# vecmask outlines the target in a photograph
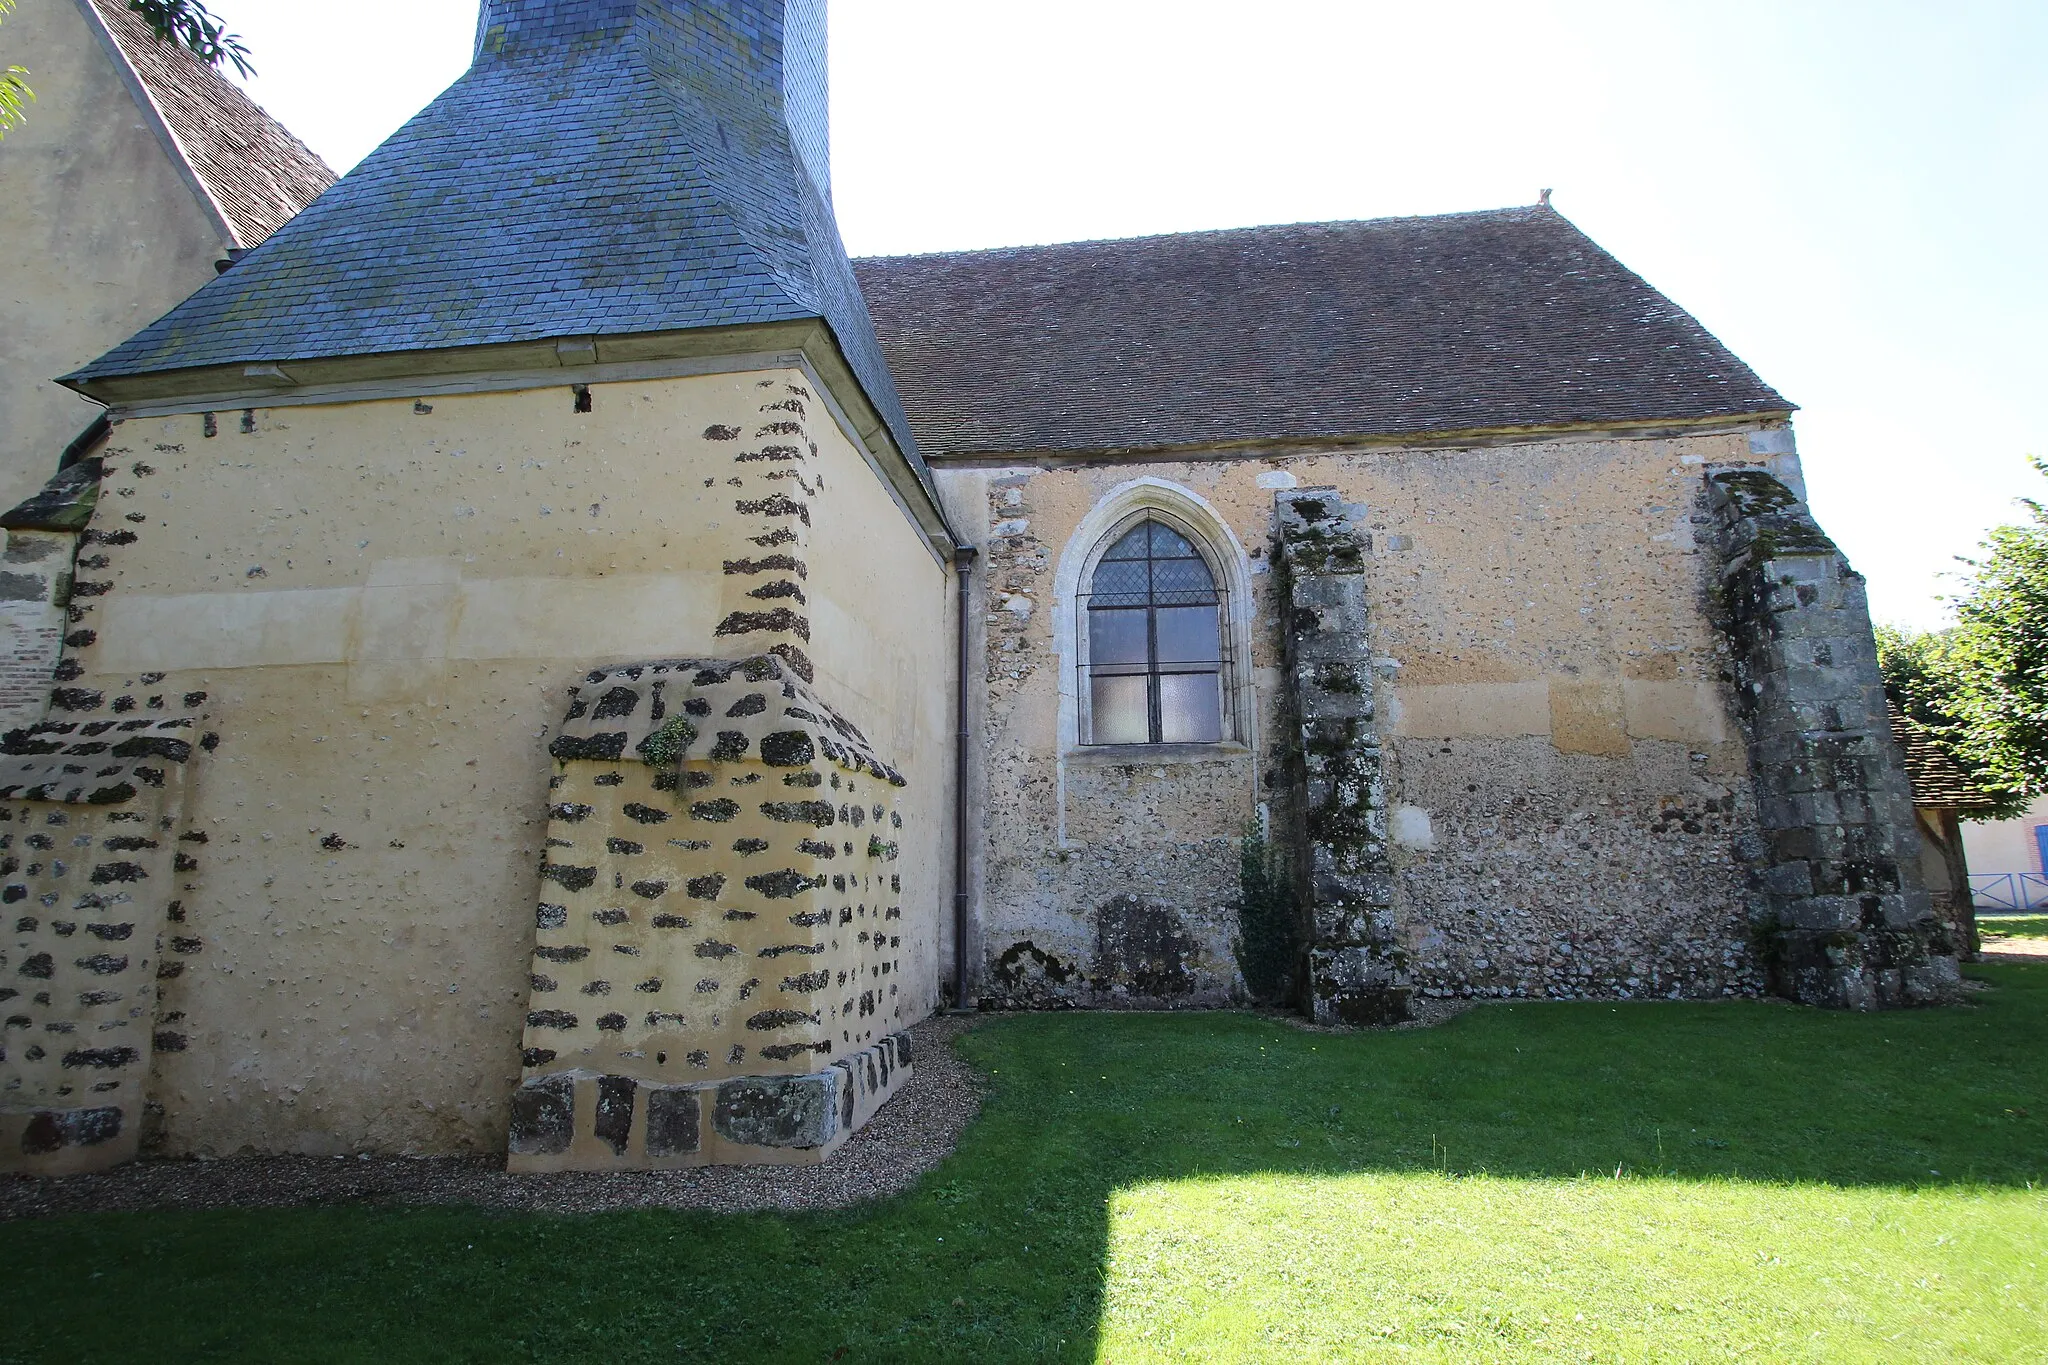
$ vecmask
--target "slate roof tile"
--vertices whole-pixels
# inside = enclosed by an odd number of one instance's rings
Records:
[[[784,0],[730,0],[717,6],[674,0],[485,0],[471,69],[270,240],[157,322],[68,378],[70,382],[196,367],[364,355],[591,335],[612,335],[821,318],[896,441],[922,475],[921,461],[828,205],[792,141],[789,118],[824,119],[823,59],[783,68]],[[791,28],[822,42],[822,0],[786,0]]]
[[[1585,423],[1639,422],[1787,412],[1793,408],[1693,319],[1549,208],[1535,207],[1429,217],[1307,224],[857,261],[854,266],[919,440],[927,455],[1160,448],[1217,443],[1394,435]]]

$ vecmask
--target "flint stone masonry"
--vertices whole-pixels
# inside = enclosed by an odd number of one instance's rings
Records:
[[[1904,763],[1890,732],[1863,581],[1785,485],[1760,471],[1714,473],[1709,480],[1719,537],[1723,626],[1733,647],[1738,710],[1748,739],[1761,835],[1752,863],[1751,916],[1771,990],[1808,1004],[1862,1010],[1949,1003],[1961,998],[1955,948],[1921,879],[1919,840]]]
[[[1292,832],[1304,911],[1304,957],[1296,985],[1304,1008],[1318,1023],[1386,1024],[1407,1018],[1410,984],[1394,924],[1392,867],[1387,848],[1387,806],[1380,736],[1376,733],[1366,565],[1370,544],[1362,507],[1346,504],[1333,488],[1300,488],[1276,492],[1288,698],[1298,727],[1299,751],[1293,758],[1299,827]]]
[[[908,1055],[869,1053],[915,1019],[902,987],[905,948],[898,858],[905,827],[898,797],[907,780],[777,652],[740,659],[659,660],[592,671],[576,689],[549,751],[555,757],[524,1041],[525,1078],[513,1101],[511,1167],[518,1171],[820,1160],[899,1084]],[[717,1097],[699,1114],[698,1092]]]
[[[983,669],[991,718],[979,741],[987,768],[987,799],[982,808],[986,889],[978,919],[980,943],[970,999],[984,1008],[1216,1008],[1245,998],[1234,955],[1239,839],[1255,812],[1255,762],[1249,744],[1077,749],[1064,753],[1019,742],[1019,735],[1054,731],[1054,720],[1036,709],[1057,685],[1059,645],[1051,636],[1054,554],[1043,538],[1024,475],[990,479],[966,514],[990,528],[977,579],[985,586]]]

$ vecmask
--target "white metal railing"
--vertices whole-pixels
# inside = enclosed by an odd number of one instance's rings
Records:
[[[1970,875],[1969,880],[1973,899],[1979,911],[2021,911],[2048,909],[2048,875],[2029,873],[1986,873]]]

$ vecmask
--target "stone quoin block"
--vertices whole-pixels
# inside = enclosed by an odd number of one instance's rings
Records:
[[[722,1083],[717,1088],[713,1122],[719,1135],[734,1144],[770,1147],[813,1148],[826,1146],[839,1131],[840,1091],[847,1079],[837,1068],[800,1076],[739,1078]]]
[[[510,1125],[509,1147],[514,1154],[560,1153],[567,1150],[574,1133],[574,1096],[576,1077],[572,1072],[538,1077],[527,1081],[514,1092]]]
[[[654,1157],[678,1157],[697,1153],[700,1143],[700,1086],[654,1086],[647,1088],[645,1144],[648,1155]]]

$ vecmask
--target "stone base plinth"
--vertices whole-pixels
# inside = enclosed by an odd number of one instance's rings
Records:
[[[815,1072],[786,1075],[753,1075],[696,1083],[658,1082],[588,1070],[566,1070],[528,1078],[514,1094],[507,1169],[514,1173],[678,1168],[730,1164],[819,1164],[848,1139],[911,1076],[911,1043],[908,1033],[898,1031]]]
[[[1305,1011],[1320,1025],[1384,1026],[1408,1020],[1411,988],[1403,981],[1399,964],[1390,954],[1369,947],[1311,947],[1305,955]]]
[[[139,1135],[122,1104],[104,1104],[70,1109],[0,1110],[0,1171],[38,1176],[58,1176],[98,1172],[136,1157]]]
[[[1825,1008],[1860,1010],[1895,1009],[1959,1003],[1963,993],[1961,974],[1942,925],[1932,919],[1905,929],[1817,930],[1780,930],[1769,945],[1766,970],[1772,992],[1802,1003]]]

